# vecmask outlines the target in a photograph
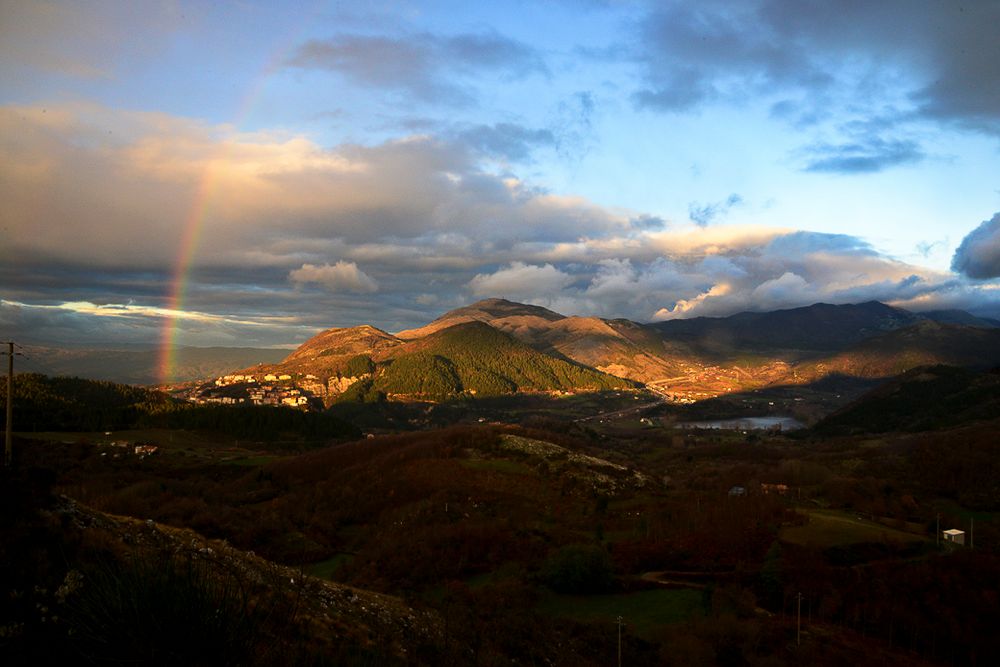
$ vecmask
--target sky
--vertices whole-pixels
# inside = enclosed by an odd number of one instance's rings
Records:
[[[568,314],[652,321],[875,299],[917,311],[958,307],[984,316],[1000,313],[1000,0],[829,0],[493,2],[119,2],[0,0],[0,337],[29,343],[292,346],[325,328],[368,323],[391,332],[420,325],[452,308],[489,296],[534,303]]]

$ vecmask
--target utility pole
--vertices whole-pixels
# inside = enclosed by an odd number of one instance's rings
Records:
[[[621,634],[622,628],[623,618],[620,614],[618,617],[617,615],[618,637],[618,667],[621,667],[622,663],[622,655]]]
[[[7,343],[8,369],[6,403],[6,427],[5,444],[4,465],[7,469],[12,467],[12,456],[13,452],[12,437],[13,405],[13,372],[14,342],[9,340]]]
[[[801,604],[803,597],[800,591],[797,595],[797,645],[801,645]]]
[[[936,513],[936,545],[940,547],[940,513]]]
[[[970,550],[974,550],[974,518],[970,517]]]

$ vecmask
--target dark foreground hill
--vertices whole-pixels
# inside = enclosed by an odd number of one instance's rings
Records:
[[[1000,418],[1000,373],[997,369],[985,372],[950,366],[932,366],[915,368],[881,385],[854,402],[819,422],[814,428],[814,432],[826,435],[860,433],[883,433],[893,431],[922,431],[953,427],[978,421]]]
[[[0,600],[0,657],[5,665],[72,664],[217,665],[365,665],[442,664],[456,660],[444,639],[444,626],[437,612],[415,609],[398,598],[302,575],[299,569],[282,566],[188,530],[99,512],[51,492],[45,478],[36,471],[0,472],[0,498],[5,509],[0,519],[0,587],[7,593]]]

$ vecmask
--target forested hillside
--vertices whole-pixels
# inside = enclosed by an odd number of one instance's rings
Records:
[[[474,321],[450,327],[411,344],[389,362],[375,380],[375,388],[389,394],[440,397],[466,392],[473,395],[490,396],[514,393],[520,391],[557,391],[586,390],[595,391],[630,387],[634,383],[541,353],[484,323]]]

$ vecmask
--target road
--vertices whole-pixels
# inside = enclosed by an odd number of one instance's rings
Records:
[[[662,405],[665,401],[663,400],[658,400],[627,408],[605,412],[575,419],[574,422],[583,422],[598,419],[615,418],[637,413],[656,406]]]

